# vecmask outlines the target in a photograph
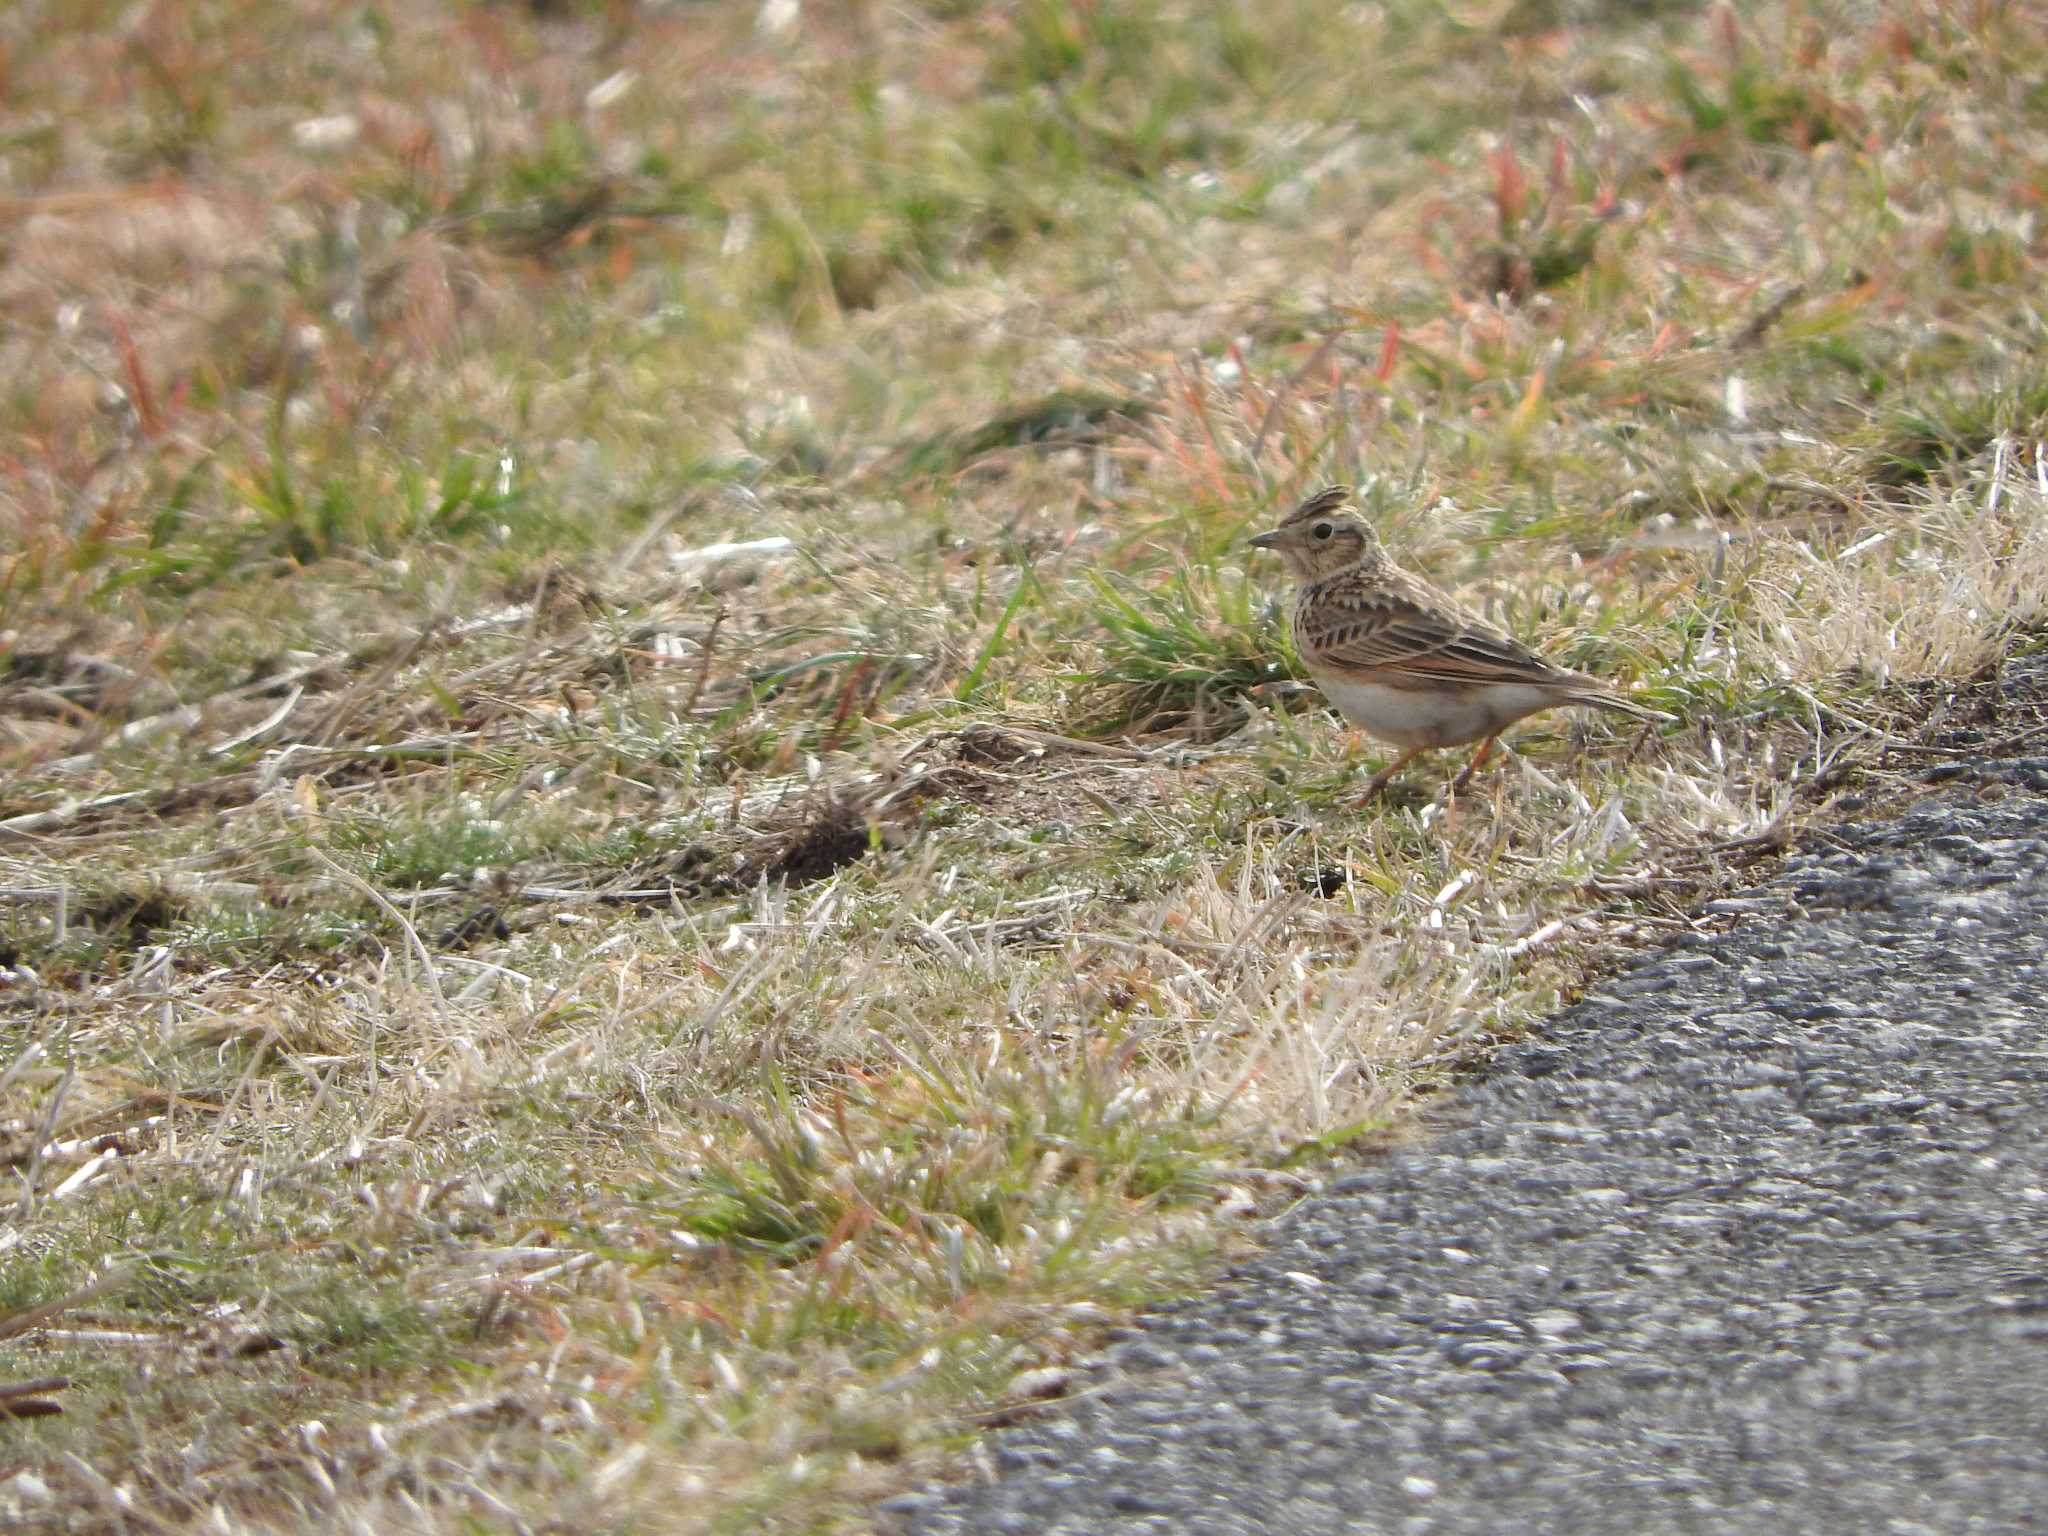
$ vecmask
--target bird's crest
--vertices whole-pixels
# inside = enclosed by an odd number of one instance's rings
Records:
[[[1286,528],[1308,520],[1342,510],[1353,496],[1352,488],[1347,485],[1331,485],[1309,497],[1291,514],[1281,522],[1280,527]]]

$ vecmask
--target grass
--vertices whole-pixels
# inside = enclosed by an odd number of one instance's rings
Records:
[[[1892,804],[1984,707],[1983,670],[2048,615],[2042,104],[2048,33],[2024,7],[1501,7],[1119,1],[812,8],[170,2],[139,12],[81,4],[0,24],[0,1028],[0,1517],[10,1530],[865,1530],[874,1498],[966,1465],[974,1430],[1036,1407],[1133,1306],[1191,1285],[1339,1160],[1399,1133],[1413,1105],[1820,817]],[[1399,554],[1556,653],[1682,718],[1646,736],[1599,719],[1540,717],[1449,815],[1445,763],[1418,763],[1371,812],[1350,805],[1380,749],[1348,739],[1297,676],[1271,567],[1242,542],[1301,492],[1350,480]]]

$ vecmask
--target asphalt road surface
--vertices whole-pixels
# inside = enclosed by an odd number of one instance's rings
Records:
[[[1205,1294],[1153,1315],[1113,1349],[1073,1406],[995,1436],[987,1450],[994,1478],[892,1499],[884,1516],[909,1533],[1625,1533],[2048,1532],[2048,756],[1972,764],[1899,819],[1843,829],[1722,909],[1736,920],[1622,972],[1531,1040],[1504,1051],[1455,1098],[1444,1133],[1348,1176],[1281,1226],[1270,1248]]]

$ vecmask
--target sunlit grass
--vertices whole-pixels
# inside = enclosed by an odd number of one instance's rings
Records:
[[[0,1223],[0,1316],[56,1308],[0,1345],[0,1381],[70,1379],[10,1443],[48,1497],[0,1483],[0,1525],[35,1532],[141,1518],[178,1530],[469,1529],[515,1521],[656,1531],[860,1529],[867,1500],[944,1469],[974,1427],[1038,1401],[1129,1307],[1185,1284],[1357,1145],[1813,820],[1885,779],[1926,709],[1973,711],[1972,677],[2042,621],[2048,571],[2042,262],[2028,220],[2048,184],[2036,96],[2048,43],[2031,12],[1617,7],[1126,3],[371,7],[191,0],[0,23],[10,87],[0,133],[0,1150],[14,1176]],[[1352,805],[1381,748],[1351,740],[1298,677],[1271,563],[1242,544],[1299,493],[1346,480],[1399,555],[1534,642],[1681,717],[1658,732],[1545,716],[1451,809],[1427,760],[1369,813]]]

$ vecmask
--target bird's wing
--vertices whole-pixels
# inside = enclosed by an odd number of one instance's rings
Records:
[[[1597,691],[1599,684],[1555,666],[1505,632],[1458,607],[1453,601],[1415,581],[1380,584],[1368,589],[1323,591],[1296,613],[1297,649],[1333,669],[1393,673],[1423,683],[1478,686],[1499,683],[1533,683],[1568,687],[1582,682]]]

